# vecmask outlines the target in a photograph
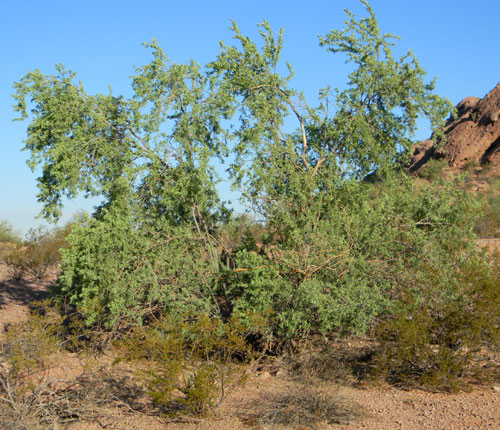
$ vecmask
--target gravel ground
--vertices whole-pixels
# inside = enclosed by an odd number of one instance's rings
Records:
[[[404,391],[391,388],[377,388],[362,390],[349,389],[349,397],[359,403],[367,412],[367,417],[361,421],[345,426],[333,427],[341,429],[402,430],[418,429],[441,430],[467,430],[500,429],[500,393],[492,387],[482,387],[470,393],[449,394],[441,393],[429,393],[416,390]]]
[[[404,391],[386,387],[371,387],[367,389],[341,388],[340,392],[345,400],[358,404],[365,412],[364,417],[345,425],[318,425],[317,430],[355,430],[359,429],[382,430],[416,430],[420,429],[437,430],[467,430],[500,429],[500,393],[489,387],[482,387],[470,393],[449,394],[421,392],[416,390]],[[313,428],[302,426],[284,426],[260,424],[257,420],[244,419],[250,415],[258,418],[258,409],[265,407],[260,401],[271,392],[280,390],[284,382],[272,377],[264,383],[250,381],[244,388],[233,394],[219,412],[219,417],[192,423],[164,423],[157,417],[124,416],[116,421],[112,428],[143,430],[247,430],[252,428],[262,430],[282,430],[286,429],[311,430]],[[98,425],[80,423],[71,427],[71,430],[101,430]],[[249,405],[261,404],[254,408]],[[250,410],[253,414],[249,415]]]

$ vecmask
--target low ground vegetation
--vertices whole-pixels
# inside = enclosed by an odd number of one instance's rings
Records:
[[[465,316],[465,325],[457,325],[455,316],[447,316],[453,323],[447,333],[439,323],[428,321],[422,324],[421,315],[414,315],[412,320],[395,319],[380,325],[378,336],[349,337],[342,339],[315,335],[285,354],[271,356],[268,350],[256,350],[256,344],[241,321],[223,322],[203,316],[165,317],[117,336],[108,332],[95,333],[92,327],[82,325],[79,314],[67,313],[48,301],[32,305],[33,310],[27,321],[10,326],[2,339],[0,353],[0,424],[8,429],[31,430],[46,428],[65,428],[75,422],[95,423],[103,427],[114,422],[120,413],[163,417],[164,422],[213,417],[226,397],[258,369],[279,373],[286,382],[282,391],[264,395],[254,408],[254,413],[240,416],[243,421],[253,425],[300,426],[311,428],[330,423],[346,424],[362,418],[365,414],[361,408],[338,393],[337,386],[365,386],[382,380],[406,388],[416,387],[443,390],[467,389],[467,384],[500,376],[495,366],[485,367],[476,353],[495,350],[484,343],[477,345],[470,338],[478,335],[476,331],[492,330],[486,323],[479,323],[474,316]],[[53,376],[54,363],[69,353],[78,356],[81,364],[78,372],[64,377]],[[456,335],[460,327],[464,335]]]
[[[437,159],[431,158],[418,173],[419,177],[432,181],[442,178],[445,174],[448,164],[447,160],[443,158]]]
[[[278,395],[265,399],[267,404],[257,421],[264,425],[283,425],[285,428],[296,427],[308,428],[315,427],[319,424],[347,424],[355,420],[360,418],[363,414],[362,410],[351,402],[346,400],[342,396],[335,392],[328,392],[322,391],[309,383],[304,384],[296,383],[291,385],[286,390]]]

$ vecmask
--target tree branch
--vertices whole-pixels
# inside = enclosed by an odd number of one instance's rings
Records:
[[[266,87],[269,87],[273,89],[281,95],[284,101],[290,108],[298,119],[300,125],[302,137],[302,149],[301,158],[303,163],[306,170],[310,169],[309,163],[307,161],[306,154],[308,145],[307,138],[304,125],[303,120],[301,116],[289,98],[285,93],[285,92],[278,87],[268,84],[263,84],[258,86],[250,88],[250,91],[255,90]]]

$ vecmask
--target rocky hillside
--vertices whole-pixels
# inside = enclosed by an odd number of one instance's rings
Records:
[[[455,119],[451,118],[446,122],[445,129],[446,143],[442,146],[433,144],[432,138],[415,145],[411,163],[410,170],[414,172],[420,171],[430,159],[445,159],[452,170],[462,170],[470,166],[488,166],[492,174],[500,174],[500,81],[484,98],[480,99],[476,97],[467,97],[457,104],[457,115]]]

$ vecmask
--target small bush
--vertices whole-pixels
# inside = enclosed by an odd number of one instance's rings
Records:
[[[430,181],[433,181],[442,178],[444,169],[448,166],[446,159],[429,159],[428,161],[420,171],[419,176]]]
[[[475,224],[474,230],[477,235],[482,238],[500,238],[500,178],[494,177],[489,179],[489,190],[480,194],[479,197],[482,207],[482,215]]]
[[[234,319],[224,324],[216,319],[201,315],[197,317],[177,318],[167,317],[148,327],[137,328],[132,335],[118,343],[124,360],[144,364],[144,370],[140,372],[140,376],[147,385],[149,394],[154,401],[168,415],[180,414],[202,416],[207,414],[221,403],[225,396],[229,385],[239,382],[243,376],[240,365],[252,357],[251,348],[247,343],[240,323]]]
[[[447,291],[434,291],[434,296],[423,294],[419,297],[409,292],[402,294],[397,310],[380,323],[376,331],[376,336],[382,345],[375,356],[375,374],[381,375],[390,383],[409,386],[416,385],[455,391],[466,386],[467,377],[483,378],[488,370],[474,365],[474,360],[483,347],[496,349],[500,344],[500,270],[499,266],[489,267],[482,256],[468,260],[460,269],[456,285]]]
[[[41,280],[53,269],[57,267],[61,260],[60,250],[68,245],[65,239],[71,228],[68,224],[66,227],[54,229],[50,231],[42,227],[30,230],[23,244],[19,244],[10,252],[5,256],[5,262],[9,268],[12,278],[18,280],[29,277]]]
[[[5,365],[0,368],[0,424],[3,428],[29,430],[48,428],[43,426],[53,424],[47,415],[45,408],[46,390],[50,387],[46,381],[47,371],[49,367],[48,360],[50,355],[57,351],[58,343],[49,317],[34,313],[27,322],[10,326],[6,334],[0,353],[0,359]]]
[[[11,243],[20,243],[22,240],[20,234],[14,230],[13,226],[7,221],[0,221],[0,243],[6,242]]]
[[[361,343],[357,346],[352,346],[348,340],[344,340],[333,344],[328,343],[320,350],[315,351],[307,350],[299,355],[291,358],[291,362],[294,378],[300,381],[308,381],[312,380],[323,381],[330,383],[335,383],[339,385],[348,386],[358,383],[366,377],[369,372],[369,366],[373,353],[374,347],[367,342]]]
[[[2,356],[10,365],[9,374],[16,376],[29,374],[43,370],[47,365],[46,361],[48,356],[56,352],[58,348],[57,341],[57,322],[53,319],[57,318],[56,314],[44,315],[33,313],[28,320],[28,321],[10,326],[5,336],[5,340],[3,344]]]
[[[14,247],[9,249],[4,258],[4,261],[8,268],[10,280],[18,281],[24,278],[27,274],[27,270],[28,266],[27,261],[25,254],[25,250],[22,245],[16,244]]]
[[[314,428],[320,424],[347,424],[361,417],[362,413],[360,407],[351,403],[340,395],[322,391],[315,385],[310,383],[308,384],[293,384],[289,386],[285,392],[271,397],[270,399],[266,399],[266,403],[259,421],[263,424],[294,426],[305,426],[309,428]]]

